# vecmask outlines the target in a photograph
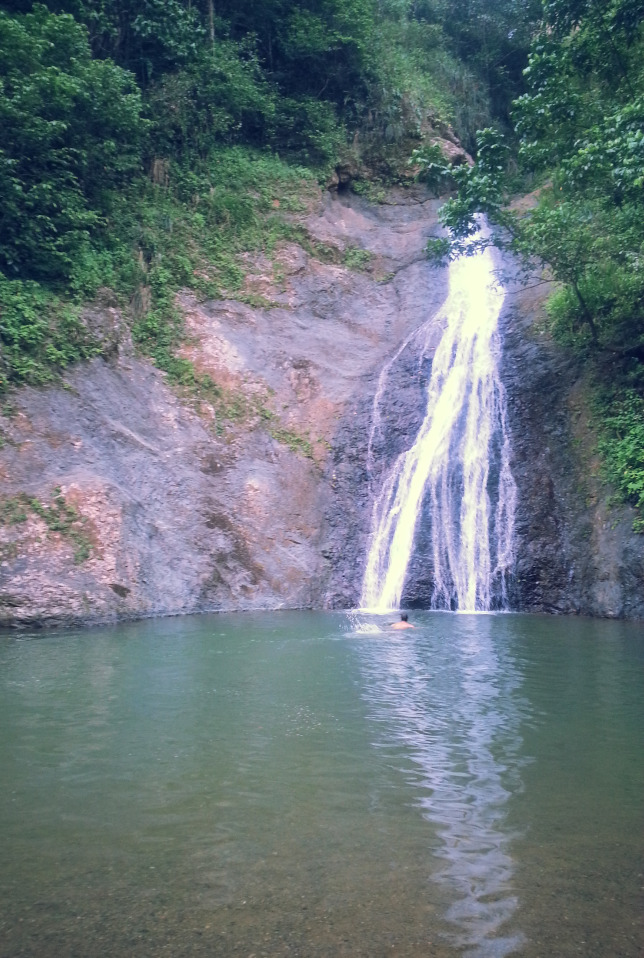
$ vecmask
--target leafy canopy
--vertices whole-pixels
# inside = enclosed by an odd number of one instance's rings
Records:
[[[269,210],[289,208],[288,190],[265,198],[289,169],[302,189],[302,164],[324,176],[337,160],[362,158],[383,177],[398,175],[412,142],[419,142],[429,111],[439,123],[453,121],[465,135],[489,121],[495,106],[517,92],[532,0],[324,0],[8,0],[0,6],[0,393],[9,383],[44,382],[71,362],[94,355],[101,345],[91,342],[80,320],[79,304],[106,286],[136,305],[139,344],[160,363],[171,364],[177,335],[171,306],[177,287],[189,285],[209,295],[239,286],[241,271],[233,256],[242,248],[259,248],[287,226],[268,223]]]
[[[608,4],[563,0],[546,2],[544,27],[534,42],[526,74],[528,90],[514,102],[513,118],[519,141],[518,160],[522,170],[545,179],[535,209],[520,213],[513,210],[508,196],[504,140],[491,128],[480,133],[477,166],[455,172],[458,195],[446,204],[441,218],[453,235],[452,255],[458,253],[476,230],[476,213],[483,213],[496,228],[490,238],[477,240],[477,244],[493,242],[516,253],[529,268],[541,262],[564,287],[552,310],[561,328],[579,344],[590,343],[617,354],[644,357],[644,49],[642,0],[613,0]],[[433,252],[443,254],[448,250],[439,242]]]
[[[141,95],[130,76],[112,62],[92,60],[86,30],[69,15],[54,16],[43,6],[35,6],[31,13],[13,18],[0,10],[0,123],[3,133],[0,149],[0,269],[11,275],[51,279],[68,278],[74,260],[88,244],[90,231],[98,227],[109,206],[109,190],[126,181],[140,165],[141,140],[146,126],[141,117]]]

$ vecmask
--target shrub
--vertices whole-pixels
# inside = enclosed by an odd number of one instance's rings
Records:
[[[0,274],[0,395],[11,384],[29,383],[43,384],[52,380],[56,373],[75,361],[96,355],[99,350],[79,317],[77,308],[60,300],[35,281],[10,280]]]
[[[644,398],[631,388],[618,392],[604,389],[600,394],[597,411],[601,434],[599,450],[603,458],[605,475],[608,481],[614,485],[621,501],[631,504],[637,513],[632,527],[636,532],[644,533]]]
[[[152,142],[156,154],[179,157],[195,156],[205,158],[217,144],[228,144],[242,141],[260,145],[266,142],[275,114],[275,91],[265,79],[251,43],[239,44],[228,41],[218,41],[212,49],[204,48],[182,72],[165,74],[147,93],[148,108],[154,120]]]

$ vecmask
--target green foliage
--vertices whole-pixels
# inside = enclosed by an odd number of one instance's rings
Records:
[[[257,37],[259,55],[278,84],[283,96],[325,98],[339,107],[355,97],[359,97],[374,63],[373,39],[376,9],[374,0],[327,0],[323,3],[288,0],[266,0],[259,4],[253,0],[224,0],[218,4],[218,15],[227,23],[233,37],[239,39],[253,32]]]
[[[165,74],[148,89],[147,96],[148,110],[153,118],[152,145],[156,155],[165,156],[206,158],[216,144],[228,144],[239,141],[260,144],[269,140],[278,122],[276,116],[278,98],[275,89],[265,78],[252,45],[218,40],[213,48],[200,50],[183,70]]]
[[[590,345],[620,354],[644,355],[644,275],[642,263],[644,244],[644,135],[644,73],[641,55],[644,49],[641,25],[630,17],[632,0],[616,0],[608,9],[592,7],[576,8],[573,32],[566,34],[561,24],[570,22],[571,7],[553,2],[546,6],[554,18],[535,42],[527,74],[529,90],[516,101],[514,115],[519,142],[519,163],[526,172],[551,177],[541,190],[538,206],[522,215],[509,209],[501,140],[491,130],[481,133],[478,163],[473,170],[458,171],[458,196],[446,206],[442,220],[454,233],[457,251],[476,228],[475,214],[482,211],[498,228],[490,239],[482,238],[477,245],[491,241],[516,252],[527,268],[542,265],[566,288],[552,308],[559,329],[567,329],[581,346]]]
[[[192,378],[191,367],[174,354],[183,337],[182,321],[173,301],[180,288],[190,288],[205,296],[214,297],[239,291],[244,277],[238,254],[248,250],[263,250],[269,254],[280,239],[292,236],[294,230],[281,213],[297,210],[316,187],[314,174],[303,168],[286,164],[273,155],[235,147],[214,152],[198,167],[173,165],[170,170],[171,187],[159,186],[146,179],[137,180],[128,190],[114,196],[105,229],[103,247],[76,261],[70,285],[78,300],[94,293],[99,285],[110,285],[127,301],[143,286],[149,306],[134,324],[133,335],[138,345],[178,382]],[[71,363],[100,354],[100,347],[83,324],[81,306],[32,280],[8,279],[0,273],[0,392],[20,383],[44,384],[53,380]]]
[[[168,308],[177,289],[187,286],[211,297],[238,290],[245,275],[238,262],[238,253],[250,250],[272,250],[279,238],[289,235],[292,230],[282,213],[297,210],[316,187],[314,174],[302,167],[287,164],[272,154],[235,147],[215,151],[200,165],[171,165],[169,187],[137,183],[137,196],[124,196],[117,218],[130,242],[138,247],[143,279],[152,289],[154,303]]]
[[[449,116],[455,130],[465,149],[474,156],[476,149],[476,139],[477,131],[493,122],[493,112],[486,84],[478,77],[466,63],[444,51],[438,54],[434,60],[433,69],[438,87],[445,90],[443,100],[446,105],[443,109],[444,115]]]
[[[3,498],[0,504],[0,525],[14,525],[26,522],[30,512],[42,519],[50,532],[58,533],[74,546],[74,562],[78,565],[90,557],[92,549],[92,542],[85,528],[86,520],[76,509],[65,500],[60,487],[56,487],[53,492],[50,504],[45,506],[40,500],[25,493],[19,493],[15,496]]]
[[[366,271],[370,266],[374,255],[369,251],[357,247],[349,246],[344,253],[343,259],[344,265],[351,269],[359,271]]]
[[[524,91],[523,74],[532,37],[542,15],[541,0],[418,0],[406,5],[414,22],[430,30],[434,45],[432,71],[443,88],[449,91],[452,106],[454,126],[467,150],[474,152],[476,131],[496,120],[508,126],[511,101]]]
[[[332,104],[313,97],[292,98],[282,97],[276,101],[275,112],[267,134],[267,140],[274,147],[296,162],[306,164],[313,168],[327,165],[338,156],[344,141],[344,133]]]
[[[130,34],[126,47],[122,38],[116,52],[123,53],[128,69],[132,69],[144,83],[150,80],[155,74],[173,70],[188,63],[194,55],[200,40],[204,37],[205,31],[196,8],[177,0],[137,0],[136,4],[125,2],[126,18],[121,11],[120,24],[124,21]],[[115,6],[117,10],[121,6],[118,2]]]
[[[0,267],[7,275],[49,280],[68,280],[76,260],[86,255],[90,247],[90,232],[98,227],[110,204],[110,190],[123,184],[138,169],[144,124],[140,117],[141,101],[139,91],[126,73],[109,61],[92,60],[85,29],[68,16],[52,16],[44,6],[35,6],[33,12],[16,18],[0,11],[0,124],[3,134],[0,150]]]
[[[133,325],[133,337],[137,345],[189,395],[207,397],[225,418],[235,418],[233,402],[214,394],[212,384],[197,375],[191,362],[176,355],[185,333],[181,314],[175,307],[175,295],[181,288],[191,288],[203,296],[239,295],[245,274],[238,259],[242,252],[261,251],[270,256],[279,240],[293,237],[295,229],[282,214],[299,208],[316,186],[313,174],[302,167],[290,166],[273,155],[233,147],[216,151],[198,170],[191,166],[173,167],[170,174],[172,186],[162,187],[147,183],[135,207],[125,196],[119,220],[129,236],[129,244],[138,246],[140,267],[137,277],[125,276],[123,291],[132,293],[131,280],[144,284],[149,291],[150,307]]]
[[[70,14],[87,28],[93,55],[101,59],[112,59],[135,74],[140,84],[144,86],[159,74],[185,66],[205,38],[207,31],[204,20],[197,6],[177,0],[49,0],[48,5],[52,12]]]
[[[180,97],[185,84],[193,88],[201,101],[195,111],[203,116],[206,111],[206,88],[224,93],[223,104],[216,97],[211,103],[216,125],[222,121],[220,106],[227,115],[231,99],[236,100],[235,77],[242,87],[268,81],[280,97],[311,102],[324,100],[340,108],[362,89],[374,61],[373,43],[375,0],[326,0],[323,4],[293,0],[218,0],[217,4],[203,0],[194,4],[171,0],[52,0],[52,10],[70,12],[88,27],[92,46],[96,56],[113,58],[115,62],[133,72],[144,89],[167,78],[169,99]],[[266,90],[259,90],[259,99],[251,112],[261,112]],[[252,144],[265,145],[267,140],[257,139],[262,130],[253,130]],[[205,74],[204,91],[193,83],[203,70]],[[240,91],[241,99],[248,101],[244,91]],[[186,70],[190,77],[180,76]]]
[[[527,90],[514,103],[513,119],[519,140],[518,161],[523,172],[543,178],[537,205],[523,212],[510,208],[501,137],[491,131],[482,131],[476,168],[455,172],[459,194],[445,205],[442,218],[453,239],[433,243],[432,256],[453,255],[493,243],[516,253],[527,272],[540,267],[561,285],[547,307],[555,334],[585,357],[600,379],[610,376],[611,384],[597,387],[596,413],[605,474],[622,500],[635,506],[637,531],[644,532],[644,133],[644,3],[640,0],[613,0],[608,5],[577,0],[546,0],[544,26],[534,41],[526,74]],[[478,234],[478,213],[486,213],[493,231]]]
[[[408,162],[419,169],[417,179],[424,183],[438,195],[452,182],[452,168],[446,161],[438,144],[434,143],[428,143],[413,151]]]
[[[371,179],[355,180],[351,185],[352,191],[357,194],[364,197],[373,203],[384,204],[387,199],[387,193],[381,180],[379,179]]]
[[[313,449],[311,441],[291,430],[279,427],[274,427],[270,429],[270,435],[277,441],[286,446],[293,452],[300,453],[308,458],[313,458]]]
[[[380,143],[398,143],[408,135],[419,136],[427,109],[446,116],[465,100],[466,68],[454,89],[445,64],[461,69],[445,48],[460,10],[458,0],[433,0],[378,3],[374,0],[325,0],[324,4],[291,0],[226,0],[186,3],[182,0],[50,0],[48,7],[24,0],[17,6],[25,13],[0,12],[0,45],[5,52],[0,65],[0,121],[5,135],[0,150],[0,202],[2,206],[0,266],[7,276],[66,286],[77,296],[89,295],[111,277],[113,234],[118,198],[145,163],[172,161],[200,165],[221,145],[241,144],[277,150],[294,161],[317,167],[332,164],[344,147],[346,123],[359,130],[367,153]],[[509,21],[506,12],[492,15],[501,33]],[[473,109],[468,124],[485,114]],[[397,164],[383,157],[384,166]]]
[[[28,497],[24,494],[5,498],[0,501],[0,525],[15,525],[26,522],[28,517],[27,512],[27,507],[29,503]]]
[[[59,298],[34,281],[9,280],[0,274],[0,396],[9,386],[23,383],[44,384],[51,381],[68,365],[78,360],[90,358],[100,351],[80,318],[78,308]]]
[[[46,506],[34,497],[28,498],[28,504],[32,511],[44,521],[49,531],[58,533],[72,543],[74,547],[74,563],[79,564],[89,558],[91,551],[91,541],[84,527],[86,521],[73,506],[67,503],[59,487],[55,487],[50,505]]]
[[[631,388],[619,389],[604,387],[599,393],[596,410],[601,432],[599,450],[603,457],[605,478],[614,486],[621,500],[634,506],[636,517],[633,524],[634,531],[644,534],[644,397]]]
[[[385,144],[395,144],[407,137],[420,137],[428,110],[434,116],[448,116],[456,103],[439,70],[444,54],[438,45],[439,37],[429,26],[413,19],[409,10],[396,11],[391,11],[388,17],[377,23],[373,39],[374,67],[365,84],[363,92],[355,97],[354,108],[361,135],[372,149]]]
[[[488,245],[509,246],[514,250],[519,242],[519,218],[505,207],[506,160],[508,149],[499,133],[490,127],[477,134],[477,162],[474,167],[462,165],[451,170],[451,175],[457,189],[457,195],[445,203],[440,212],[441,222],[450,230],[451,240],[430,241],[427,248],[431,258],[438,262],[472,253]],[[491,222],[502,228],[493,234],[480,231],[479,214],[485,214]],[[500,231],[505,230],[508,238]]]
[[[428,115],[446,122],[460,111],[469,128],[490,112],[471,43],[467,51],[473,65],[464,65],[454,56],[454,18],[461,0],[201,0],[51,0],[45,5],[19,0],[0,11],[0,122],[3,132],[0,155],[0,391],[11,384],[48,382],[70,363],[99,353],[82,324],[80,306],[105,286],[136,306],[135,341],[178,383],[193,381],[194,371],[176,354],[183,332],[174,301],[177,290],[187,286],[206,296],[242,293],[241,251],[270,250],[280,238],[296,235],[281,213],[294,210],[316,176],[322,179],[340,156],[369,161],[383,181],[369,190],[382,199],[382,184],[399,179],[414,138],[419,142]],[[362,270],[369,266],[364,251],[348,251],[345,264]],[[507,25],[510,0],[492,16],[499,37]],[[426,176],[436,173],[428,156]]]
[[[522,93],[525,84],[524,71],[533,36],[542,19],[542,0],[451,0],[448,4],[449,13],[445,22],[445,29],[452,42],[454,51],[475,73],[483,82],[488,92],[492,116],[507,126],[510,119],[512,101]]]

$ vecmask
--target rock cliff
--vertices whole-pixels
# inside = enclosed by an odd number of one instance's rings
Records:
[[[602,483],[583,364],[550,341],[544,326],[544,304],[549,288],[522,289],[510,282],[504,317],[505,341],[504,374],[514,446],[513,473],[519,489],[517,517],[517,561],[512,603],[517,610],[634,618],[644,618],[644,536],[632,533],[634,514],[630,508],[611,503],[611,491]]]
[[[89,319],[108,330],[113,355],[72,370],[61,387],[16,390],[1,426],[0,623],[7,625],[59,625],[211,610],[353,606],[358,600],[370,523],[371,495],[389,461],[410,442],[422,418],[428,369],[419,366],[412,349],[403,351],[390,370],[391,389],[383,409],[383,435],[371,473],[366,466],[373,397],[380,369],[409,334],[438,309],[446,295],[446,272],[430,268],[423,251],[428,236],[437,230],[437,202],[413,187],[376,206],[346,194],[326,197],[302,222],[312,242],[336,253],[326,263],[294,243],[285,243],[272,261],[249,258],[245,302],[229,300],[200,303],[187,293],[179,298],[188,334],[183,354],[216,383],[227,402],[198,405],[172,391],[163,374],[133,352],[123,316],[111,305]],[[644,542],[631,532],[628,509],[607,510],[607,494],[592,473],[581,370],[541,332],[542,300],[531,291],[510,291],[503,319],[505,346],[504,373],[514,445],[513,471],[519,488],[516,574],[511,592],[516,609],[621,616],[644,616]],[[424,559],[422,527],[404,601],[421,606],[431,593],[431,570]]]
[[[424,243],[436,223],[437,203],[412,187],[388,205],[374,207],[360,200],[328,195],[303,223],[312,242],[336,254],[326,263],[293,244],[284,244],[273,261],[249,260],[246,299],[261,306],[231,300],[199,303],[188,294],[180,298],[188,334],[184,353],[222,389],[225,409],[180,400],[157,369],[133,353],[123,318],[112,306],[104,307],[103,323],[113,344],[111,361],[97,360],[69,372],[62,387],[20,389],[11,397],[11,414],[2,419],[4,443],[0,453],[2,508],[0,531],[0,621],[5,624],[56,625],[198,611],[316,606],[324,602],[330,560],[324,558],[329,500],[338,481],[334,461],[346,453],[337,442],[355,422],[356,433],[364,430],[374,376],[393,348],[444,298],[444,277],[433,275],[423,256]],[[349,489],[341,509],[364,518]],[[89,320],[102,326],[95,310]],[[356,456],[363,440],[356,436]]]

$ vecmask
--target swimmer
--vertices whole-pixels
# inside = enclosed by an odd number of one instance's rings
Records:
[[[401,618],[399,622],[392,624],[391,628],[395,630],[410,629],[416,628],[415,626],[408,622],[408,617],[407,613],[401,613]]]

